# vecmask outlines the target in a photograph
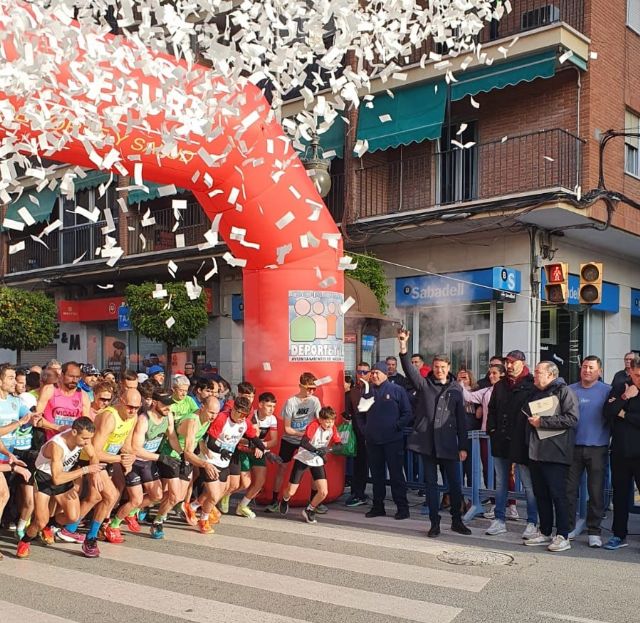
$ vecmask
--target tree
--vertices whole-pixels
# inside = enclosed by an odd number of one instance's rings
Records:
[[[51,344],[54,339],[57,328],[57,310],[54,300],[42,292],[33,292],[14,288],[0,287],[0,347],[16,351],[16,361],[21,364],[21,350],[36,350]]]
[[[388,308],[387,297],[389,290],[387,279],[385,273],[379,260],[373,255],[369,253],[357,254],[357,268],[350,272],[350,276],[365,284],[374,292],[379,304],[381,313],[385,314]]]
[[[197,299],[190,299],[184,283],[171,283],[161,286],[166,292],[166,297],[154,298],[153,294],[156,290],[156,284],[148,282],[138,285],[128,285],[125,292],[127,304],[129,306],[131,323],[137,332],[155,341],[162,342],[166,345],[167,358],[165,374],[165,386],[170,387],[172,353],[175,347],[188,347],[191,340],[197,337],[201,330],[206,327],[208,320],[205,297],[202,291]]]

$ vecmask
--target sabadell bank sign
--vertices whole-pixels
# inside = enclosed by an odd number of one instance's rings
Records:
[[[428,275],[400,278],[396,279],[396,306],[430,306],[457,303],[489,301],[493,299],[495,289],[519,294],[521,287],[521,276],[520,271],[511,268],[499,267],[493,267],[484,269],[452,273],[441,275]]]

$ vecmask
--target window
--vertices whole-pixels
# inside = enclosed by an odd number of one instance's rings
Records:
[[[459,149],[459,144],[465,145],[477,141],[477,129],[475,120],[464,124],[459,124],[448,126],[443,126],[438,156],[439,172],[439,202],[443,204],[474,200],[477,195],[477,147],[473,145],[465,149]],[[464,126],[463,132],[459,130]]]
[[[640,0],[628,0],[627,5],[627,25],[634,30],[640,34]]]
[[[625,172],[636,177],[640,177],[640,136],[625,136]],[[640,134],[640,117],[628,111],[625,114],[625,131]]]

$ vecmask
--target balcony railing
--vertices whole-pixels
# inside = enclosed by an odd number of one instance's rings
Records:
[[[21,235],[10,240],[12,245],[24,239],[26,249],[9,257],[8,266],[8,272],[12,273],[52,267],[78,262],[84,262],[101,258],[96,253],[97,249],[103,246],[105,240],[102,230],[106,225],[106,221],[99,222],[80,225],[66,226],[62,229],[54,231],[42,239],[47,246],[35,241],[30,234],[37,235],[42,228],[42,224],[28,229]],[[118,240],[117,224],[116,220],[116,230],[108,235]]]
[[[518,34],[552,24],[565,23],[580,32],[584,32],[584,0],[514,0],[512,3],[513,9],[509,14],[505,13],[500,20],[487,23],[477,36],[477,41],[484,45],[493,41]],[[446,55],[448,50],[444,44],[435,44],[430,38],[423,42],[421,47],[413,50],[411,54],[401,59],[400,65],[411,65],[419,62],[424,55],[433,52]]]
[[[404,159],[373,167],[364,168],[356,172],[355,212],[351,221],[369,217],[387,215],[407,211],[420,210],[442,205],[491,200],[510,195],[536,193],[544,190],[560,188],[572,191],[579,185],[581,161],[581,139],[561,129],[553,129],[504,139],[477,145],[464,149],[456,149],[418,157]]]
[[[173,208],[164,208],[151,211],[151,215],[155,220],[155,224],[143,228],[141,219],[137,219],[130,224],[129,239],[129,255],[175,249],[176,249],[176,236],[182,234],[184,238],[185,247],[194,246],[205,242],[204,234],[211,226],[211,222],[197,202],[188,202],[186,210],[181,211],[181,217],[178,228],[174,229],[176,221]]]

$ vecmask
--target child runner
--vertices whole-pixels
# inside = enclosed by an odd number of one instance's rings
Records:
[[[336,415],[334,409],[328,406],[321,409],[317,420],[313,421],[307,428],[294,458],[294,463],[288,485],[284,492],[279,508],[281,514],[287,514],[289,506],[289,500],[296,492],[304,472],[310,468],[313,481],[312,489],[315,493],[306,508],[302,510],[302,515],[307,523],[318,523],[315,516],[317,507],[325,498],[328,493],[328,487],[325,470],[325,456],[329,450],[329,444],[340,445],[341,439],[335,425]]]

